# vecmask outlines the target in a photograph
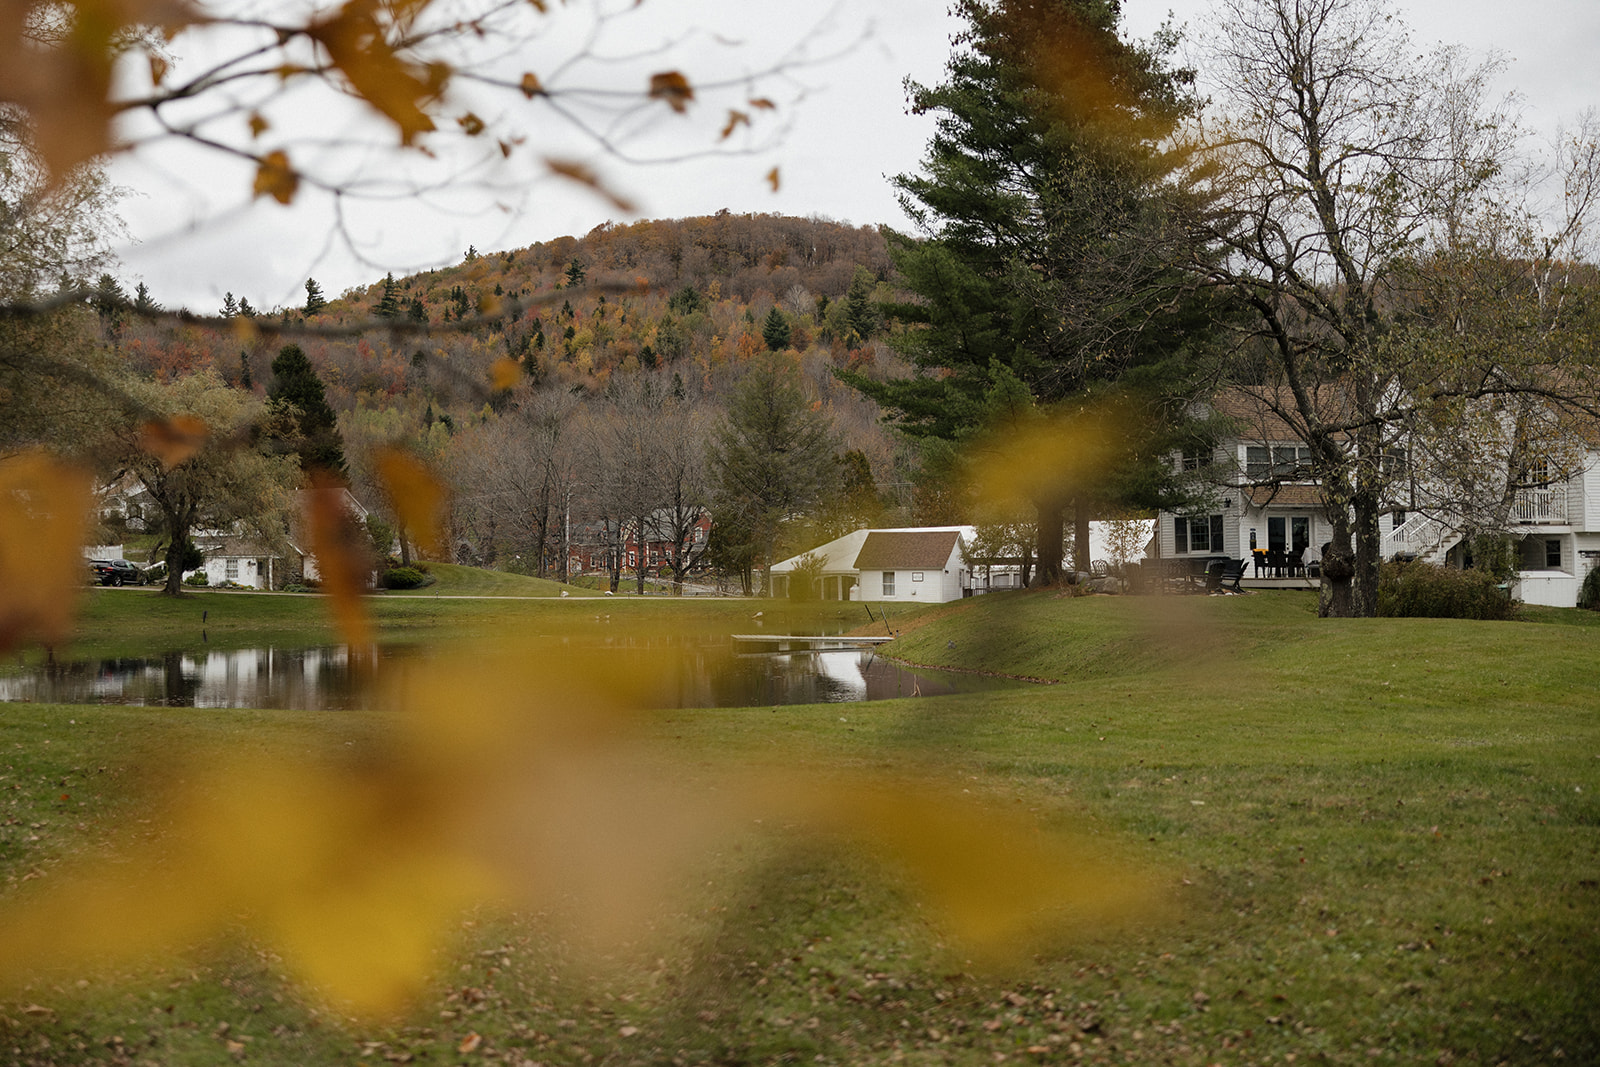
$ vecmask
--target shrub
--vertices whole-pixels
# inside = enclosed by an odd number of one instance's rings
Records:
[[[807,553],[798,560],[790,573],[788,585],[788,595],[791,600],[805,602],[818,599],[820,594],[821,578],[825,563],[824,559],[814,553]]]
[[[381,582],[385,588],[397,590],[414,589],[422,586],[428,582],[427,576],[417,569],[410,567],[396,567],[384,571],[381,577]]]
[[[1577,607],[1600,611],[1600,567],[1590,571],[1585,577],[1581,585],[1577,603]]]
[[[197,571],[183,580],[183,585],[194,587],[205,587],[209,585],[208,574],[204,571]]]
[[[1385,563],[1380,573],[1378,614],[1387,617],[1417,617],[1502,620],[1512,617],[1514,605],[1504,584],[1492,572],[1475,569],[1461,570],[1422,563]]]

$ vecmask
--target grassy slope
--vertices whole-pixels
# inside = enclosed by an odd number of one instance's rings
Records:
[[[241,950],[146,981],[160,1001],[35,988],[26,995],[62,1015],[26,1018],[0,1004],[0,1060],[77,1063],[112,1057],[111,1035],[138,1035],[158,1063],[216,1063],[220,1021],[251,1037],[251,1063],[364,1062],[406,1053],[452,1063],[468,1032],[484,1035],[481,1049],[547,1062],[629,1061],[993,1063],[996,1052],[1026,1060],[1200,1064],[1285,1062],[1526,1063],[1600,1061],[1600,731],[1592,666],[1599,634],[1575,614],[1542,618],[1544,625],[1385,620],[1315,621],[1307,597],[1279,596],[1134,600],[991,596],[900,620],[904,637],[888,650],[915,661],[1063,680],[1061,684],[1002,694],[836,707],[680,712],[659,716],[651,732],[661,756],[807,768],[938,766],[974,790],[1015,799],[1034,819],[1109,835],[1154,863],[1181,909],[1180,920],[1048,952],[1024,972],[975,978],[947,954],[890,879],[852,854],[818,853],[775,832],[717,861],[706,877],[728,886],[696,913],[696,934],[667,961],[584,982],[555,962],[568,954],[558,931],[536,922],[474,928],[480,946],[515,945],[501,956],[467,956],[411,1021],[357,1029],[301,1007],[274,967]],[[264,732],[362,728],[358,718],[147,712],[134,709],[5,708],[0,734],[0,870],[9,880],[82,847],[102,818],[125,806],[128,739],[202,730],[249,740]],[[610,633],[660,617],[661,604],[502,604],[502,614],[441,608],[417,627]],[[666,606],[676,625],[750,627],[752,604]],[[774,631],[806,621],[769,602],[761,622]]]
[[[437,579],[435,583],[421,589],[384,592],[383,597],[410,596],[484,596],[507,597],[559,597],[564,590],[572,595],[591,595],[587,590],[553,581],[487,569],[442,563],[428,563],[428,572]]]

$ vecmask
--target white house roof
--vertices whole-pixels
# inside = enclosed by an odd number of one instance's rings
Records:
[[[803,556],[810,554],[823,558],[823,574],[858,574],[856,560],[869,536],[876,533],[910,534],[957,533],[970,542],[976,530],[970,526],[934,527],[906,528],[890,530],[859,529],[809,551],[789,558],[773,565],[772,572],[778,575],[793,570]]]

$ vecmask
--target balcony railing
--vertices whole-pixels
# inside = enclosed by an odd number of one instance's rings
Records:
[[[1512,508],[1512,518],[1514,522],[1524,524],[1565,524],[1567,520],[1567,494],[1565,485],[1517,491]]]

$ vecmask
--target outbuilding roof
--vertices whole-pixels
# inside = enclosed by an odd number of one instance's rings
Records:
[[[924,569],[930,570],[943,568],[950,560],[960,538],[960,532],[956,530],[922,531],[890,531],[869,532],[854,563],[856,570]]]

